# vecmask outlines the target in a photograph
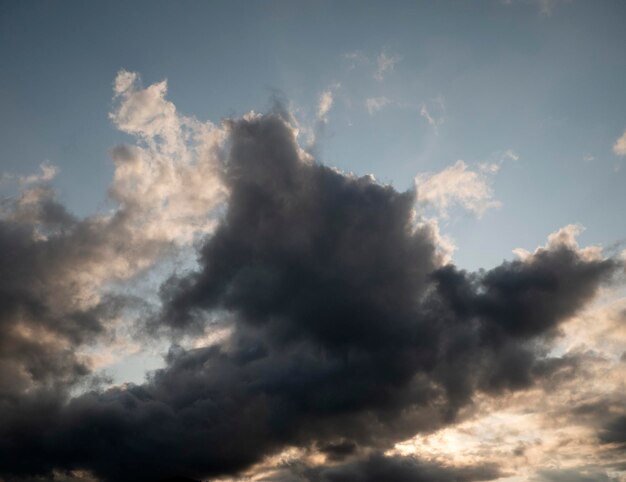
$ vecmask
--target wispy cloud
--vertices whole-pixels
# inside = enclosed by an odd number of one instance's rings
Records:
[[[418,205],[425,207],[433,207],[441,217],[448,218],[450,208],[456,205],[481,217],[488,209],[500,207],[501,203],[494,199],[493,191],[491,185],[491,177],[499,170],[495,164],[487,164],[473,171],[464,161],[460,160],[453,165],[438,173],[429,173],[419,174],[415,179],[416,192]]]
[[[440,96],[429,102],[430,110],[426,103],[422,103],[420,107],[420,114],[428,123],[432,127],[435,134],[438,134],[439,128],[445,121],[446,106],[443,97]]]
[[[322,92],[319,97],[317,111],[317,120],[327,124],[328,120],[327,115],[331,108],[333,104],[333,91],[329,89]]]
[[[40,164],[40,173],[21,177],[19,179],[20,183],[26,185],[44,182],[48,182],[55,178],[58,174],[60,170],[57,166],[53,165],[50,162],[46,161]]]
[[[361,65],[366,66],[373,69],[372,77],[378,82],[382,82],[388,74],[392,73],[397,65],[402,59],[400,55],[383,50],[378,55],[372,56],[368,55],[362,51],[358,50],[341,55],[347,64],[349,71]]]
[[[384,80],[385,76],[389,73],[393,72],[397,63],[401,61],[401,57],[395,54],[390,54],[384,51],[383,50],[376,58],[375,64],[376,68],[373,77],[378,81]]]
[[[317,100],[314,121],[306,120],[300,123],[295,120],[296,116],[290,113],[291,121],[297,123],[297,130],[302,132],[305,136],[307,140],[307,150],[314,151],[317,147],[318,140],[325,130],[329,120],[329,114],[335,102],[335,92],[341,87],[341,83],[334,83],[320,93]]]
[[[0,182],[16,182],[23,187],[26,187],[37,184],[45,184],[50,182],[59,174],[60,170],[58,166],[54,165],[48,161],[45,161],[39,165],[39,172],[37,173],[26,175],[19,175],[7,172],[0,173]]]
[[[372,115],[376,112],[382,109],[391,103],[390,99],[384,96],[379,96],[381,97],[367,98],[365,102],[366,107],[370,115]]]
[[[519,154],[515,152],[515,151],[511,149],[507,149],[502,153],[501,160],[502,161],[509,159],[514,161],[518,161],[520,158]]]
[[[587,162],[591,162],[595,160],[597,158],[590,153],[585,153],[583,156],[583,161]]]

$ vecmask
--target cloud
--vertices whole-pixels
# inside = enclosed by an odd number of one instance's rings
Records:
[[[614,474],[623,460],[623,452],[615,442],[599,443],[603,437],[616,437],[615,421],[623,411],[624,390],[623,362],[620,358],[624,350],[624,328],[626,299],[618,293],[603,291],[594,301],[558,328],[559,336],[546,348],[555,358],[540,368],[545,374],[528,390],[513,391],[496,396],[479,394],[459,418],[458,423],[437,431],[418,434],[415,438],[396,444],[393,453],[456,465],[491,463],[497,464],[503,472],[524,480],[545,480],[536,473],[554,468],[554,461],[567,461],[567,466],[584,473]],[[553,245],[551,249],[561,249]]]
[[[353,70],[358,66],[366,66],[373,69],[372,77],[378,82],[382,82],[386,76],[394,71],[395,67],[402,59],[402,57],[396,54],[390,53],[385,50],[381,51],[377,56],[370,56],[359,50],[345,53],[341,56],[347,64],[349,70]]]
[[[317,114],[317,119],[325,123],[327,122],[327,115],[331,108],[333,104],[333,95],[331,90],[326,90],[320,95],[319,100]]]
[[[204,323],[215,323],[206,315],[215,310],[230,313],[231,337],[214,345],[193,350],[171,349],[165,368],[154,373],[145,385],[122,387],[76,397],[54,417],[58,424],[48,448],[32,446],[23,428],[30,470],[41,469],[41,462],[62,464],[65,459],[108,480],[132,480],[170,473],[198,477],[239,471],[288,445],[306,446],[350,439],[357,447],[381,447],[421,430],[431,430],[452,421],[458,408],[468,403],[476,391],[496,392],[527,387],[542,373],[542,355],[533,348],[533,339],[552,335],[554,329],[589,300],[614,268],[614,261],[584,261],[564,245],[535,254],[532,261],[508,263],[482,274],[471,274],[438,265],[432,232],[426,227],[411,227],[413,197],[363,178],[349,176],[300,159],[293,132],[278,115],[273,114],[229,122],[231,147],[225,177],[230,195],[225,219],[201,250],[199,271],[171,279],[162,289],[164,308],[158,320],[175,331],[202,331]],[[106,427],[105,437],[89,435]],[[7,471],[21,469],[7,460]]]
[[[537,248],[535,254],[547,249],[557,249],[562,246],[577,252],[580,257],[584,259],[595,260],[602,258],[602,249],[598,246],[589,246],[584,248],[580,248],[576,238],[585,230],[584,226],[577,224],[569,224],[549,235],[547,244],[543,247]],[[529,252],[521,248],[517,248],[512,251],[521,259],[526,260],[531,256]]]
[[[74,348],[96,339],[105,333],[104,322],[116,317],[121,306],[119,297],[104,296],[97,288],[105,280],[126,276],[133,268],[133,261],[120,258],[117,251],[128,247],[127,255],[133,252],[125,241],[120,240],[118,246],[108,244],[111,238],[117,235],[118,224],[95,219],[79,221],[60,205],[50,189],[44,187],[28,188],[14,203],[5,208],[0,224],[1,268],[2,282],[0,288],[0,330],[2,337],[0,352],[0,369],[3,373],[0,384],[0,396],[15,396],[41,389],[62,390],[77,382],[89,372],[89,363],[76,355]],[[142,247],[146,257],[152,252],[152,246],[146,245]],[[142,256],[136,255],[136,262],[141,263]]]
[[[621,156],[626,156],[626,130],[625,130],[621,137],[617,139],[613,147],[613,151],[616,155]]]
[[[284,109],[280,101],[275,108],[276,112],[280,111],[282,116],[291,124],[293,124],[298,132],[301,130],[307,134],[307,144],[306,151],[315,152],[318,147],[317,143],[319,138],[324,132],[329,121],[328,114],[333,106],[334,102],[334,93],[341,87],[341,83],[335,83],[325,90],[319,95],[315,117],[313,125],[308,125],[300,126],[296,121],[294,116],[287,112],[282,112]]]
[[[486,165],[478,170],[471,170],[464,161],[460,160],[453,165],[438,173],[426,173],[416,176],[415,181],[418,205],[434,208],[443,218],[448,217],[450,208],[457,205],[481,217],[488,209],[500,207],[500,202],[494,199],[490,178],[499,168],[493,165]]]
[[[220,135],[212,126],[178,116],[174,107],[164,100],[164,83],[144,89],[138,85],[138,75],[122,71],[115,81],[117,103],[111,117],[118,126],[139,138],[138,146],[118,146],[111,151],[116,166],[110,192],[113,208],[111,212],[78,219],[61,204],[49,183],[59,171],[48,163],[41,164],[41,173],[29,176],[13,177],[22,188],[16,199],[5,200],[0,207],[1,284],[0,289],[0,373],[0,397],[12,397],[7,412],[25,402],[19,397],[45,396],[60,404],[72,391],[99,378],[92,373],[102,355],[92,349],[101,344],[110,348],[126,314],[141,304],[128,293],[122,294],[111,289],[113,285],[132,279],[166,258],[174,246],[188,246],[198,235],[208,233],[215,222],[211,215],[222,195],[216,164]]]
[[[593,467],[589,468],[577,469],[555,469],[543,470],[539,472],[538,476],[535,480],[538,482],[618,482],[618,479],[609,476],[606,470]]]
[[[386,96],[380,96],[382,97],[367,98],[365,102],[366,107],[370,115],[372,115],[386,106],[391,102]]]
[[[386,75],[394,71],[396,64],[401,61],[401,57],[397,55],[393,54],[389,54],[383,50],[376,58],[375,63],[375,71],[373,75],[374,79],[380,82],[383,81]]]
[[[511,159],[511,160],[515,161],[519,160],[520,156],[516,152],[511,149],[507,149],[502,155],[500,160],[502,161],[506,159]]]
[[[53,165],[48,162],[45,162],[40,165],[40,172],[42,173],[23,177],[19,179],[21,183],[25,185],[32,184],[49,182],[57,176],[59,172],[59,168]]]
[[[425,103],[422,103],[420,109],[420,114],[428,123],[432,127],[435,134],[438,134],[439,127],[445,122],[445,103],[442,97],[438,97],[431,103],[431,107],[430,111]],[[435,111],[438,113],[437,115],[433,113]],[[431,110],[434,110],[432,113]]]
[[[626,415],[622,415],[613,418],[610,422],[606,424],[600,434],[600,438],[601,442],[621,445],[623,449],[626,448]]]
[[[428,123],[436,129],[436,128],[439,124],[430,114],[430,113],[427,108],[423,103],[420,109],[420,115],[426,119]]]
[[[213,229],[215,221],[210,212],[224,199],[225,192],[219,176],[219,165],[220,149],[227,133],[209,122],[203,122],[178,114],[174,105],[166,99],[167,85],[164,81],[142,88],[137,74],[121,71],[115,80],[116,104],[110,117],[119,129],[135,136],[138,142],[135,146],[124,145],[115,147],[111,152],[115,165],[114,179],[110,189],[111,196],[133,218],[127,223],[140,236],[160,241],[188,243],[199,233],[207,233]]]
[[[438,264],[443,265],[451,263],[453,254],[458,249],[452,238],[442,233],[440,228],[438,219],[435,217],[430,218],[422,216],[417,223],[417,227],[426,227],[430,232],[437,252]]]
[[[590,256],[572,242],[573,230],[568,229],[522,260],[506,261],[492,269],[468,273],[444,262],[436,222],[420,221],[415,214],[415,194],[331,168],[305,155],[283,110],[226,120],[219,127],[180,115],[166,98],[163,82],[142,89],[135,74],[121,72],[115,83],[117,103],[111,117],[117,125],[137,137],[137,145],[115,148],[116,173],[110,193],[117,206],[112,214],[79,219],[66,212],[45,186],[36,186],[9,206],[0,228],[0,361],[3,375],[0,458],[0,477],[42,477],[80,471],[102,481],[139,481],[178,476],[193,478],[235,476],[292,448],[318,459],[297,475],[311,481],[426,480],[491,480],[500,472],[491,464],[443,464],[382,453],[411,436],[450,427],[479,396],[497,399],[541,385],[570,361],[549,352],[567,321],[579,314],[624,265],[619,259]],[[159,308],[141,306],[143,343],[160,334],[172,341],[162,368],[150,373],[145,382],[72,392],[77,383],[91,376],[90,365],[75,354],[87,344],[108,337],[115,322],[131,304],[106,289],[114,280],[135,278],[177,246],[198,246],[198,264],[185,271],[174,271],[159,288]],[[462,162],[423,180],[436,204],[452,184],[461,192],[486,186],[483,171],[472,171]],[[491,202],[490,196],[464,194],[445,203],[461,202],[480,213],[476,203]],[[176,343],[185,337],[205,337],[203,344],[185,347]]]
[[[449,467],[433,463],[425,462],[409,457],[387,457],[380,454],[374,454],[365,459],[341,465],[309,469],[305,473],[305,480],[311,482],[374,482],[386,480],[397,482],[462,482],[495,480],[500,474],[496,467],[490,466]]]
[[[59,173],[59,168],[48,161],[44,161],[39,167],[40,172],[35,174],[21,176],[9,173],[0,173],[0,182],[15,181],[22,187],[26,187],[39,184],[46,184],[53,180]]]

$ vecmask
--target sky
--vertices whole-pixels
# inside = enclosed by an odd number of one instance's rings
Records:
[[[413,481],[626,482],[626,99],[626,3],[620,1],[520,0],[376,2],[226,1],[45,2],[27,1],[0,3],[0,481],[109,482],[175,480],[306,482]]]

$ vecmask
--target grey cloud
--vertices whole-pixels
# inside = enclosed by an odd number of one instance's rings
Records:
[[[592,467],[590,468],[558,469],[542,470],[538,472],[538,476],[534,479],[538,482],[618,482],[618,479],[610,477],[604,469]]]
[[[5,203],[0,225],[0,367],[4,375],[0,382],[0,395],[13,394],[41,385],[67,387],[89,373],[88,363],[77,356],[76,351],[81,345],[93,343],[107,333],[106,322],[119,315],[127,300],[125,296],[102,293],[99,288],[102,283],[131,273],[134,260],[139,260],[148,253],[155,253],[161,249],[157,244],[145,243],[138,247],[129,236],[125,219],[128,213],[120,211],[108,219],[95,218],[77,219],[57,201],[52,190],[46,185],[27,190],[17,201]]]
[[[622,415],[613,418],[611,421],[606,424],[600,434],[600,440],[604,443],[614,443],[626,448],[626,415]]]
[[[171,475],[196,478],[236,473],[288,446],[316,447],[335,459],[368,449],[380,450],[419,431],[435,429],[454,420],[456,414],[479,390],[495,394],[524,388],[558,370],[558,361],[547,357],[547,348],[562,322],[582,307],[619,266],[618,261],[588,259],[566,244],[537,252],[524,261],[506,262],[492,270],[469,273],[441,263],[430,227],[414,225],[412,192],[400,193],[367,177],[358,178],[301,158],[292,130],[278,114],[269,114],[228,122],[230,152],[221,175],[229,193],[228,208],[218,227],[199,250],[199,270],[171,278],[162,287],[163,312],[150,320],[149,327],[175,335],[200,333],[216,320],[212,314],[225,313],[233,330],[230,339],[200,349],[171,348],[166,367],[153,373],[144,384],[122,386],[73,398],[66,404],[43,398],[19,403],[0,440],[0,465],[5,474],[44,475],[55,469],[88,469],[107,481],[149,480]],[[321,481],[414,480],[488,480],[495,471],[458,472],[418,462],[376,456],[311,473]],[[33,411],[45,415],[45,421],[28,416]]]
[[[306,480],[310,482],[375,482],[382,481],[407,482],[462,482],[494,480],[501,475],[497,467],[490,465],[458,467],[448,467],[430,462],[423,462],[410,457],[391,456],[387,457],[380,454],[374,454],[365,459],[337,466],[309,469],[305,474]]]
[[[337,440],[339,441],[326,443],[319,446],[318,448],[320,452],[326,455],[326,457],[332,461],[340,461],[344,459],[349,456],[353,455],[358,449],[357,445],[354,441],[346,440]]]

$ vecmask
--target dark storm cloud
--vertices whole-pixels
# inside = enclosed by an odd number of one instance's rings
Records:
[[[347,440],[338,440],[340,441],[325,443],[319,446],[318,449],[321,453],[325,454],[329,460],[334,461],[340,461],[353,454],[357,451],[358,447],[353,441]]]
[[[626,448],[626,415],[623,415],[616,417],[606,424],[600,434],[600,440],[604,443],[618,444],[621,448]]]
[[[538,482],[619,482],[617,478],[610,477],[604,469],[595,467],[589,468],[559,469],[544,470],[540,470],[535,480]]]
[[[200,250],[198,272],[172,278],[162,286],[163,311],[149,326],[175,333],[200,333],[216,320],[212,313],[226,313],[233,332],[227,342],[192,350],[172,347],[165,368],[154,372],[145,383],[85,394],[64,404],[26,397],[0,433],[0,465],[5,474],[47,474],[53,469],[88,469],[108,481],[148,480],[175,474],[196,478],[239,471],[287,446],[317,447],[332,460],[366,449],[382,449],[421,430],[433,430],[454,420],[458,408],[469,402],[476,391],[499,392],[527,387],[558,369],[558,362],[546,357],[546,348],[561,322],[581,308],[617,268],[617,261],[584,259],[573,247],[562,245],[537,252],[526,261],[507,262],[494,269],[471,274],[440,263],[434,233],[426,226],[416,226],[413,216],[414,195],[383,186],[366,177],[347,176],[323,165],[302,160],[292,131],[278,114],[243,119],[230,124],[230,153],[224,168],[224,181],[231,195],[222,223]],[[460,472],[376,455],[360,463],[352,462],[314,472],[319,481],[417,480],[487,480],[488,472]],[[32,410],[46,418],[28,418]]]
[[[374,454],[363,460],[336,466],[311,469],[305,472],[305,479],[309,482],[376,482],[383,481],[406,482],[459,482],[486,481],[496,479],[501,475],[497,468],[493,466],[473,466],[457,468],[446,467],[434,463],[422,462],[410,457],[387,457],[380,454]]]

